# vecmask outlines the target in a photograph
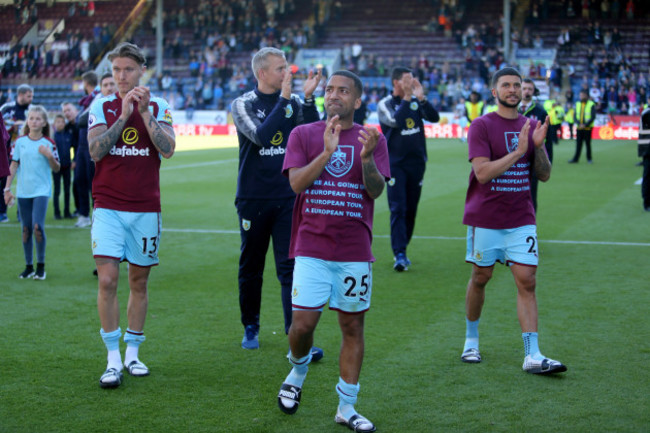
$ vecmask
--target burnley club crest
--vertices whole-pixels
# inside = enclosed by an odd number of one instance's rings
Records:
[[[354,146],[339,145],[336,151],[332,155],[328,163],[325,168],[332,176],[340,177],[349,172],[353,164],[354,152]]]
[[[506,146],[508,152],[510,153],[514,151],[518,148],[519,140],[519,133],[517,132],[506,132],[505,134]]]

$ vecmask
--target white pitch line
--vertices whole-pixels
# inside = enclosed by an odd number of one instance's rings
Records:
[[[626,242],[604,241],[588,241],[566,240],[546,240],[542,239],[538,242],[545,243],[563,244],[586,245],[613,246],[627,246],[650,247],[650,243],[646,242]],[[205,234],[214,234],[237,235],[241,233],[237,230],[205,229],[163,228],[163,232],[174,233]],[[413,239],[439,240],[465,241],[466,237],[430,236],[420,236],[414,235]],[[73,226],[47,225],[46,229],[84,230]],[[0,228],[17,228],[20,226],[15,223],[0,224]],[[375,238],[389,238],[389,235],[374,235]]]
[[[206,166],[214,165],[218,165],[230,163],[239,161],[236,159],[228,159],[226,160],[222,160],[203,162],[190,164],[186,164],[166,167],[161,168],[162,171],[167,170],[172,170],[190,168]]]

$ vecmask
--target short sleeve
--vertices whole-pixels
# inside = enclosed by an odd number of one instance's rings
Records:
[[[57,162],[60,162],[60,158],[59,156],[58,149],[55,142],[51,139],[47,138],[47,143],[54,157]]]
[[[12,160],[15,161],[20,161],[20,150],[21,142],[20,138],[17,140],[16,141],[12,151]]]
[[[471,123],[468,133],[468,157],[469,161],[477,157],[485,157],[490,158],[491,154],[487,130],[484,123],[479,119],[477,119]]]
[[[91,105],[89,109],[88,125],[88,129],[91,129],[97,126],[107,124],[103,107],[105,102],[106,101],[102,98],[95,100]]]
[[[389,155],[388,157],[387,142],[385,137],[383,134],[379,134],[379,139],[374,155],[375,163],[379,172],[383,175],[386,180],[389,180],[391,177],[390,170]]]
[[[158,122],[162,122],[170,126],[173,126],[173,123],[171,111],[169,105],[166,100],[157,97],[156,101],[158,105],[158,111],[156,119]]]

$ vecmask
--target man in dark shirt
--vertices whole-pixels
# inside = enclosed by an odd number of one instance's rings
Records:
[[[292,219],[292,213],[295,196],[282,172],[285,150],[289,135],[295,126],[320,120],[312,97],[321,79],[321,73],[310,73],[304,84],[305,102],[291,93],[292,79],[283,51],[267,46],[256,53],[252,61],[252,68],[258,83],[257,88],[234,100],[232,104],[232,113],[239,140],[239,170],[236,199],[235,203],[240,220],[241,252],[238,273],[241,320],[246,330],[241,344],[244,349],[259,349],[259,339],[261,294],[266,253],[272,237],[277,277],[280,282],[284,315],[285,333],[289,330],[292,317],[291,292],[293,277],[294,260],[288,258]],[[322,350],[313,348],[314,361],[322,357]]]
[[[533,100],[533,96],[538,96],[539,92],[532,79],[526,78],[522,80],[522,101],[519,108],[519,112],[526,117],[536,120],[543,123],[548,115],[542,105],[538,105],[536,101]],[[531,176],[531,193],[534,209],[537,210],[537,191],[539,181],[533,169]],[[552,164],[553,158],[553,144],[551,137],[554,132],[550,126],[547,131],[547,135],[545,139],[545,146],[549,160]]]
[[[639,154],[643,159],[642,193],[644,210],[650,212],[650,108],[645,108],[642,113],[639,134],[639,139],[638,144]]]
[[[576,136],[576,150],[573,158],[567,161],[572,164],[578,162],[580,157],[583,143],[585,143],[586,149],[587,162],[592,164],[591,140],[592,128],[593,128],[596,116],[596,104],[589,98],[589,94],[586,89],[582,89],[579,94],[581,99],[576,103],[575,122],[578,124]]]
[[[22,84],[17,87],[15,100],[6,103],[0,107],[0,114],[2,115],[7,132],[10,134],[10,143],[6,143],[8,152],[6,155],[0,151],[0,158],[6,157],[9,162],[9,153],[11,150],[11,145],[21,133],[22,128],[26,119],[26,114],[29,109],[33,99],[33,88],[26,84]],[[7,215],[7,208],[3,200],[0,200],[0,223],[9,222]],[[4,189],[6,186],[6,176],[0,178],[0,188]]]
[[[427,160],[426,141],[424,130],[424,120],[436,123],[439,119],[439,114],[427,100],[421,84],[413,75],[410,69],[403,67],[396,67],[392,73],[393,92],[378,103],[378,113],[381,129],[387,140],[390,162],[391,179],[388,183],[387,195],[391,216],[391,244],[395,258],[394,269],[399,272],[407,270],[410,262],[406,254],[406,248],[413,234],[417,209],[419,203]]]

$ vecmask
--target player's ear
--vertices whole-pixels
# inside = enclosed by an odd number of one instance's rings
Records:
[[[360,97],[356,99],[354,105],[355,110],[360,108],[362,101],[361,97]]]

